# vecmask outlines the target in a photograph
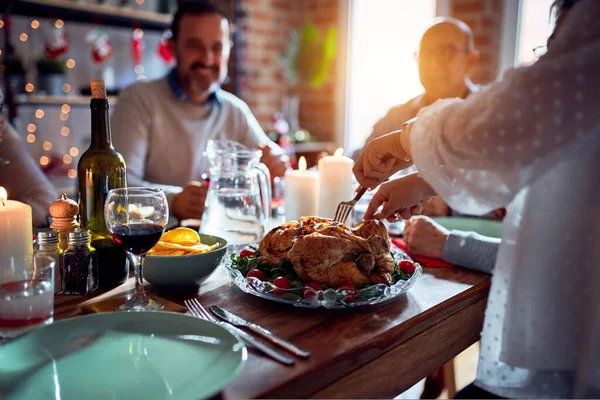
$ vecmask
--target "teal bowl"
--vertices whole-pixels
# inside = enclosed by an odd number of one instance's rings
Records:
[[[149,255],[145,258],[143,271],[144,279],[148,281],[153,287],[163,290],[190,290],[197,289],[199,285],[207,279],[216,270],[227,251],[227,241],[222,238],[210,235],[200,234],[200,239],[203,244],[212,245],[216,243],[220,244],[219,248],[207,253],[179,256],[155,256]]]

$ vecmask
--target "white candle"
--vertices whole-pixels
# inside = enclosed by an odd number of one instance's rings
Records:
[[[307,171],[307,165],[305,157],[301,157],[299,161],[299,170],[287,171],[284,180],[284,188],[285,212],[287,221],[296,220],[304,216],[318,216],[318,204],[319,176],[317,172]]]
[[[338,149],[333,156],[327,156],[322,158],[318,164],[320,180],[319,191],[319,216],[326,218],[333,218],[338,204],[343,201],[349,201],[353,197],[352,178],[353,175],[352,170],[354,163],[352,159],[343,155],[343,149]]]
[[[0,187],[0,256],[7,255],[33,255],[32,234],[32,208],[28,205],[12,200],[7,200],[7,191],[2,187]]]

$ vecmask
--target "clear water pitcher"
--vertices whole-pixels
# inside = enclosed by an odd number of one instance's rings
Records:
[[[210,163],[210,183],[200,230],[201,233],[219,236],[227,240],[229,244],[243,244],[260,241],[265,233],[265,228],[270,215],[272,192],[270,174],[266,166],[260,162],[262,151],[248,148],[234,141],[222,140],[208,141],[206,153]]]

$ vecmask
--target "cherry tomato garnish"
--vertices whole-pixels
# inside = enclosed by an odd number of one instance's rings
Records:
[[[255,252],[251,250],[247,249],[243,249],[240,253],[239,256],[240,258],[244,258],[254,256],[255,254]]]
[[[345,301],[350,301],[354,300],[357,296],[356,290],[354,285],[353,282],[349,281],[343,281],[338,287],[338,289],[342,289],[347,291],[348,295]]]
[[[279,288],[272,291],[273,294],[281,295],[286,291],[278,289],[288,289],[291,287],[291,283],[289,279],[283,276],[279,276],[281,277],[278,277],[272,282],[275,287]]]
[[[402,260],[398,263],[399,269],[402,273],[403,273],[411,275],[413,274],[416,268],[414,263],[412,261],[408,260]]]
[[[247,275],[247,278],[254,278],[258,279],[262,281],[265,279],[265,273],[262,271],[258,269],[254,269],[250,271],[249,271]]]
[[[307,283],[303,289],[303,295],[305,299],[310,300],[314,299],[316,295],[312,290],[317,291],[322,291],[323,289],[322,285],[316,282],[309,282],[311,283]]]

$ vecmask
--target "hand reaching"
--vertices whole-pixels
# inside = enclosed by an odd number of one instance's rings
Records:
[[[409,254],[418,256],[422,256],[439,259],[442,259],[443,249],[449,234],[448,230],[428,217],[419,216],[408,220],[405,225],[403,236],[407,246]]]
[[[390,221],[395,221],[400,217],[404,219],[408,219],[413,215],[418,215],[421,211],[423,203],[428,201],[435,193],[431,187],[415,172],[397,179],[395,179],[381,185],[379,189],[372,199],[365,214],[364,218],[388,219]],[[376,214],[377,209],[383,204],[383,208],[380,213]]]
[[[175,196],[172,203],[172,214],[176,217],[182,220],[185,219],[201,219],[205,207],[205,203],[208,187],[203,183],[195,181],[191,181],[183,187],[183,191]]]
[[[401,131],[396,131],[373,140],[366,145],[355,164],[353,171],[360,185],[372,189],[383,182],[395,173],[412,165],[412,161],[403,148],[401,142]]]

